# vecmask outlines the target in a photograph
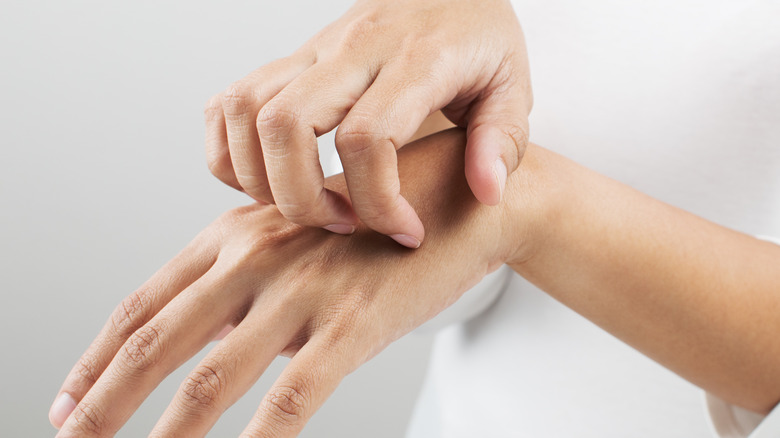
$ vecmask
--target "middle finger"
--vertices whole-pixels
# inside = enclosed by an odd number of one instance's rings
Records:
[[[150,435],[151,437],[174,436],[196,437],[205,435],[225,410],[239,399],[258,379],[274,359],[289,343],[299,329],[304,316],[299,310],[287,305],[273,305],[267,301],[253,308],[240,324],[205,357],[183,382],[172,401]]]
[[[265,105],[258,115],[257,124],[268,178],[275,202],[282,214],[288,219],[301,225],[318,226],[344,234],[351,234],[357,221],[349,203],[340,195],[324,187],[324,176],[318,159],[317,136],[332,130],[342,121],[349,110],[373,81],[373,73],[364,65],[354,65],[344,60],[332,60],[316,64],[298,77]]]

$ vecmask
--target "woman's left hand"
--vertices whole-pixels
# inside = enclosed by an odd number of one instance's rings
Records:
[[[515,240],[502,232],[500,207],[485,207],[473,197],[463,176],[464,134],[456,129],[428,138],[402,150],[399,157],[402,178],[411,189],[407,194],[431,230],[429,243],[412,252],[365,228],[350,236],[335,235],[319,229],[302,227],[286,220],[273,205],[253,205],[228,212],[199,234],[193,242],[141,287],[123,301],[68,376],[49,417],[56,426],[63,425],[57,437],[113,436],[155,387],[172,371],[198,352],[228,324],[236,326],[187,377],[150,436],[204,436],[221,414],[248,390],[278,354],[293,356],[246,428],[243,436],[295,436],[344,377],[392,342],[440,312],[485,275],[510,257]],[[347,193],[340,175],[327,181],[334,190]],[[435,170],[424,165],[434,158],[447,161]]]

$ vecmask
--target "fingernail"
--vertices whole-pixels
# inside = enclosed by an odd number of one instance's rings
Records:
[[[415,238],[411,236],[403,234],[394,234],[389,236],[400,244],[407,247],[415,249],[420,247],[421,242]]]
[[[329,231],[334,233],[347,235],[351,234],[355,232],[355,226],[346,224],[333,224],[322,227]]]
[[[77,403],[73,397],[65,392],[60,394],[53,404],[50,410],[49,415],[50,422],[57,428],[61,427],[67,419],[70,414],[76,407]]]
[[[507,177],[507,169],[505,164],[499,156],[494,165],[493,171],[496,177],[499,189],[499,203],[503,198],[503,193],[505,188]]]

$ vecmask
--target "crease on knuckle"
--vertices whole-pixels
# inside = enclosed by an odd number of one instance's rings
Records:
[[[370,291],[374,289],[370,287],[357,287],[350,293],[348,297],[338,304],[332,311],[332,315],[329,321],[324,322],[327,326],[325,333],[328,344],[333,348],[338,345],[354,345],[361,336],[361,325],[364,321],[367,309],[374,295]]]
[[[211,174],[221,179],[225,179],[232,168],[232,164],[230,160],[229,155],[221,151],[214,152],[207,152],[206,157],[207,167]]]
[[[296,123],[299,116],[295,110],[293,105],[279,98],[275,98],[264,105],[260,110],[257,116],[256,122],[256,126],[261,139],[275,143],[280,142],[284,139],[288,138]]]
[[[143,371],[155,365],[162,355],[162,349],[161,330],[152,325],[147,324],[136,331],[129,337],[123,348],[127,360],[137,371]]]
[[[281,386],[274,389],[265,396],[264,401],[268,413],[278,422],[285,425],[293,425],[304,419],[305,414],[307,407],[307,399],[303,392],[293,386]]]
[[[117,336],[124,338],[137,329],[149,316],[151,302],[150,295],[151,293],[149,289],[142,288],[125,297],[117,307],[111,316],[111,324]]]
[[[242,272],[248,269],[257,272],[258,267],[269,260],[269,253],[273,253],[280,248],[295,240],[305,228],[302,226],[292,222],[286,220],[280,221],[281,225],[269,226],[263,229],[263,232],[250,236],[245,237],[242,241],[240,249],[226,256],[232,260],[232,269]]]
[[[381,13],[377,11],[368,11],[356,17],[344,26],[340,44],[341,50],[345,52],[351,52],[362,47],[366,47],[366,44],[376,41],[376,36],[385,33],[385,26],[381,21]]]
[[[254,106],[257,101],[253,87],[247,84],[240,82],[236,82],[227,88],[223,94],[221,99],[222,107],[226,115],[241,115],[250,111]]]
[[[274,197],[270,196],[271,190],[266,176],[264,175],[242,172],[236,172],[235,175],[243,190],[247,193],[253,196],[260,197],[263,201],[271,203]]]
[[[397,151],[398,147],[396,142],[391,136],[387,136],[376,126],[375,122],[364,120],[362,117],[358,120],[352,120],[342,124],[337,131],[335,138],[336,147],[340,155],[346,155],[359,157],[364,154],[377,144],[383,142],[390,142]]]
[[[76,365],[76,372],[81,379],[86,382],[89,387],[90,387],[96,383],[101,374],[98,370],[98,366],[94,357],[88,354],[84,354],[78,361]]]
[[[316,219],[318,215],[319,207],[324,204],[324,197],[326,192],[322,189],[314,198],[305,197],[297,199],[293,202],[277,202],[277,207],[284,217],[290,221],[302,225],[316,225]]]
[[[371,196],[366,199],[366,202],[354,204],[355,211],[362,221],[369,225],[375,225],[388,222],[388,219],[399,217],[400,203],[400,190],[395,184],[377,192],[372,192]]]
[[[105,415],[96,405],[89,403],[82,402],[78,403],[72,414],[76,424],[76,427],[80,432],[79,436],[89,435],[94,436],[100,436],[104,434],[106,425],[106,419]]]
[[[516,156],[516,160],[515,164],[518,165],[521,161],[527,147],[529,136],[527,130],[516,124],[506,125],[501,129],[507,136],[511,138],[515,146]]]
[[[197,367],[187,378],[184,383],[182,390],[183,399],[191,406],[196,408],[205,409],[213,408],[217,404],[226,384],[226,377],[224,368],[215,362],[214,364],[204,364]]]
[[[203,110],[206,121],[215,121],[219,119],[222,114],[223,110],[222,105],[222,95],[215,95],[207,101],[205,105]]]

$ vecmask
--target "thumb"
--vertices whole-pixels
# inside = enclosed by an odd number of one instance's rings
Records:
[[[496,205],[501,201],[508,176],[518,168],[528,143],[528,110],[530,106],[522,97],[522,92],[511,97],[494,93],[475,103],[468,125],[465,164],[466,179],[476,198],[483,204]]]

